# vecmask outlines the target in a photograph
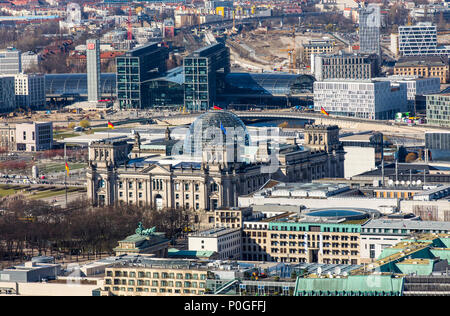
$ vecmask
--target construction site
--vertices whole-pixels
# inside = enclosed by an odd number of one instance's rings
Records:
[[[257,72],[286,72],[300,74],[310,74],[309,56],[305,56],[303,45],[313,40],[329,40],[333,42],[334,50],[338,51],[346,48],[343,43],[333,38],[328,34],[307,32],[297,32],[295,26],[288,28],[269,29],[268,27],[259,27],[255,31],[249,32],[243,31],[229,38],[226,42],[231,51],[231,60],[235,67],[239,67],[246,71]]]

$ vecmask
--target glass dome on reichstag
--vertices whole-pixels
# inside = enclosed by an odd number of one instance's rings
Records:
[[[244,148],[250,145],[250,137],[245,125],[239,117],[233,113],[223,110],[213,110],[202,114],[191,124],[184,142],[184,154],[200,157],[206,147],[217,146],[217,147],[224,146],[228,148],[240,148],[242,153],[244,152]]]

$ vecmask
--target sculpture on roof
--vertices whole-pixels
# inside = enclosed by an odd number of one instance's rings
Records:
[[[153,227],[148,229],[144,229],[142,222],[139,222],[138,224],[138,228],[135,230],[136,234],[143,236],[150,236],[154,234],[156,230],[156,226]]]

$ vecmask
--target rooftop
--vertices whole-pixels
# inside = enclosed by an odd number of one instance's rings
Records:
[[[438,56],[403,56],[405,57],[400,57],[395,66],[395,67],[416,66],[426,65],[429,66],[439,66],[448,65],[449,63],[448,57]]]
[[[214,228],[189,234],[190,237],[200,237],[215,238],[231,233],[233,233],[240,230],[241,229],[232,229],[228,228],[221,227],[217,228]]]
[[[450,232],[450,222],[440,221],[428,221],[406,220],[394,220],[376,219],[372,219],[361,228],[370,228],[393,229],[426,230],[440,230]]]

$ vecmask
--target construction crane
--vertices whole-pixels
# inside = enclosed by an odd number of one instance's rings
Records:
[[[131,16],[132,15],[131,8],[131,0],[129,3],[129,12],[127,24],[127,38],[130,42],[132,39],[132,33]]]
[[[294,73],[296,72],[296,48],[295,31],[295,27],[293,26],[292,30],[289,32],[292,32],[292,45],[294,45],[290,48],[279,50],[283,52],[288,52],[289,56],[289,72]]]

